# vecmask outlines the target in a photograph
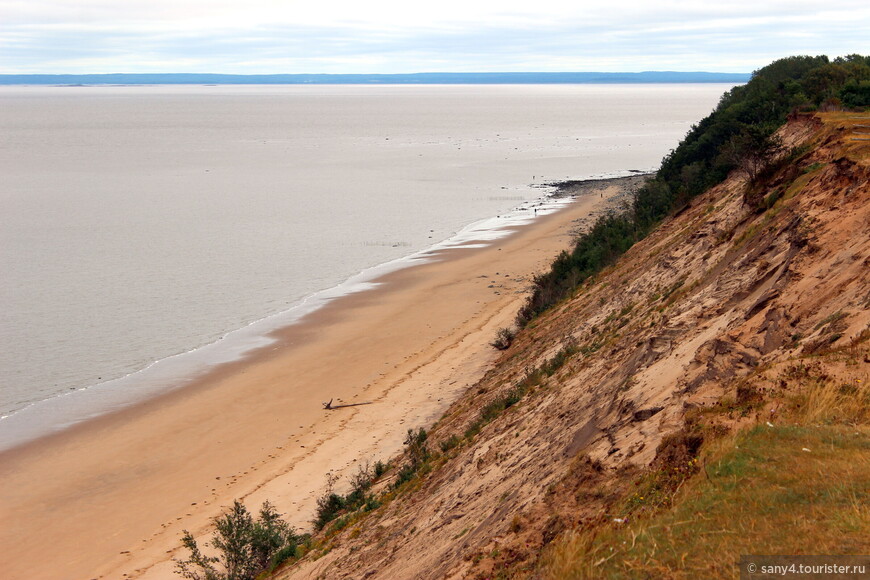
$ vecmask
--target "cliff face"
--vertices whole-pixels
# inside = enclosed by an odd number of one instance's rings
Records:
[[[687,429],[686,414],[723,405],[721,401],[752,402],[740,412],[719,413],[717,423],[722,432],[777,418],[778,408],[765,390],[787,387],[764,383],[764,373],[791,361],[848,347],[865,354],[870,325],[870,142],[864,136],[867,116],[832,114],[792,119],[779,133],[785,143],[798,150],[765,185],[765,210],[752,210],[743,203],[744,182],[737,174],[702,195],[628,252],[619,263],[581,286],[573,296],[530,324],[480,383],[459,400],[429,433],[428,447],[437,454],[418,477],[374,511],[324,541],[321,547],[279,574],[278,578],[487,578],[501,573],[520,576],[535,571],[542,549],[566,530],[612,521],[614,505],[649,467],[693,462],[704,435]],[[867,380],[869,355],[860,353],[855,364],[830,363],[827,373],[844,382]],[[488,407],[500,412],[482,422],[481,410]]]

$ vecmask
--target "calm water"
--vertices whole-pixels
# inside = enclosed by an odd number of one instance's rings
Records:
[[[371,267],[408,256],[454,236],[470,224],[505,213],[545,193],[536,184],[568,178],[621,175],[630,170],[652,170],[693,124],[710,112],[729,85],[564,85],[550,86],[0,87],[0,416],[0,448],[171,385],[208,364],[237,357],[246,348],[264,343],[263,333],[298,316],[300,302]],[[364,277],[306,302],[310,310],[330,296],[363,288]],[[214,342],[218,345],[186,356],[176,356]]]

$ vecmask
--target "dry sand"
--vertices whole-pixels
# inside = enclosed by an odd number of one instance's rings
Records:
[[[123,411],[84,424],[0,455],[0,574],[4,579],[175,578],[171,558],[187,555],[179,548],[183,528],[204,537],[212,518],[239,497],[254,511],[267,498],[298,528],[307,528],[328,472],[343,476],[342,483],[364,461],[386,460],[400,449],[407,429],[432,423],[461,392],[480,378],[496,353],[488,344],[499,327],[510,325],[534,273],[541,272],[568,243],[576,221],[599,209],[620,189],[613,182],[599,184],[599,191],[578,198],[560,212],[539,219],[486,248],[448,250],[432,262],[389,274],[378,288],[340,299],[281,332],[279,342],[242,362],[223,366],[196,384]],[[368,402],[372,404],[326,411],[320,403],[332,399],[334,404]]]

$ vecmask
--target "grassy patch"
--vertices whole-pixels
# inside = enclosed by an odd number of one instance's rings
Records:
[[[558,351],[554,357],[543,364],[539,370],[548,377],[553,376],[572,356],[581,350],[575,339],[571,338],[565,342],[562,348]]]
[[[462,440],[458,435],[454,434],[448,438],[440,442],[439,446],[442,452],[446,453],[455,448],[459,446]]]
[[[669,302],[669,300],[675,292],[681,288],[684,284],[686,280],[686,277],[682,277],[670,286],[663,292],[661,297],[663,301]]]
[[[760,425],[737,436],[724,439],[707,461],[704,469],[685,483],[673,508],[662,510],[654,517],[633,519],[591,532],[575,531],[549,553],[545,569],[547,578],[676,578],[735,577],[740,554],[861,554],[870,548],[870,429],[841,426],[774,426]]]
[[[807,168],[805,173],[799,177],[796,178],[788,187],[785,192],[784,201],[792,198],[803,190],[808,183],[814,176],[818,169],[810,170]],[[822,166],[819,164],[813,164],[815,165]]]
[[[629,491],[614,500],[599,519],[565,534],[544,553],[539,570],[541,578],[737,578],[740,555],[861,554],[870,549],[870,386],[864,369],[870,330],[853,338],[848,345],[763,369],[736,382],[719,404],[687,412],[685,430],[664,439],[650,468],[635,480]],[[745,424],[753,412],[758,419],[737,432],[730,432],[729,423]],[[821,326],[840,323],[844,316],[838,312],[823,320]],[[705,437],[703,447],[691,437]]]
[[[817,171],[823,168],[827,164],[819,162],[816,162],[809,165],[803,169],[803,173],[812,173]]]
[[[827,325],[833,325],[842,320],[846,318],[849,315],[840,311],[838,311],[828,316],[821,321],[815,326],[815,330],[818,330]]]

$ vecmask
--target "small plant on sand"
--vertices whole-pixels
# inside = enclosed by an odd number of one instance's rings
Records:
[[[380,460],[379,460],[373,465],[372,472],[373,478],[376,479],[380,478],[389,468],[388,464]]]
[[[269,502],[263,504],[256,521],[241,502],[235,501],[231,509],[214,520],[216,531],[208,545],[216,550],[217,556],[208,556],[202,553],[191,533],[185,530],[182,543],[190,552],[190,558],[182,561],[176,560],[176,571],[184,578],[191,580],[251,580],[263,572],[274,569],[280,563],[295,556],[297,545],[300,539]]]
[[[346,495],[341,495],[335,492],[334,487],[340,477],[331,473],[327,473],[327,488],[324,494],[317,501],[316,516],[313,523],[316,530],[322,530],[326,525],[340,516],[349,514],[362,508],[366,511],[370,511],[381,505],[369,491],[373,484],[387,469],[388,465],[378,460],[372,468],[367,462],[359,466],[357,473],[350,477],[351,489]],[[345,520],[345,524],[350,520],[346,518],[340,518]]]
[[[404,443],[406,446],[412,463],[418,467],[429,458],[429,451],[425,443],[428,437],[426,430],[422,428],[416,430],[408,429]]]
[[[424,428],[420,428],[416,430],[408,429],[404,444],[406,445],[407,453],[410,461],[403,466],[397,473],[393,485],[394,489],[398,488],[408,481],[411,480],[430,458],[430,453],[426,442],[428,435]]]
[[[313,523],[316,530],[320,530],[328,523],[333,520],[342,512],[347,508],[347,501],[345,497],[335,492],[334,487],[339,478],[331,472],[327,474],[327,487],[326,491],[317,501],[316,516]]]
[[[499,350],[507,350],[511,345],[515,337],[516,333],[513,329],[504,327],[498,329],[494,338],[490,345]]]

